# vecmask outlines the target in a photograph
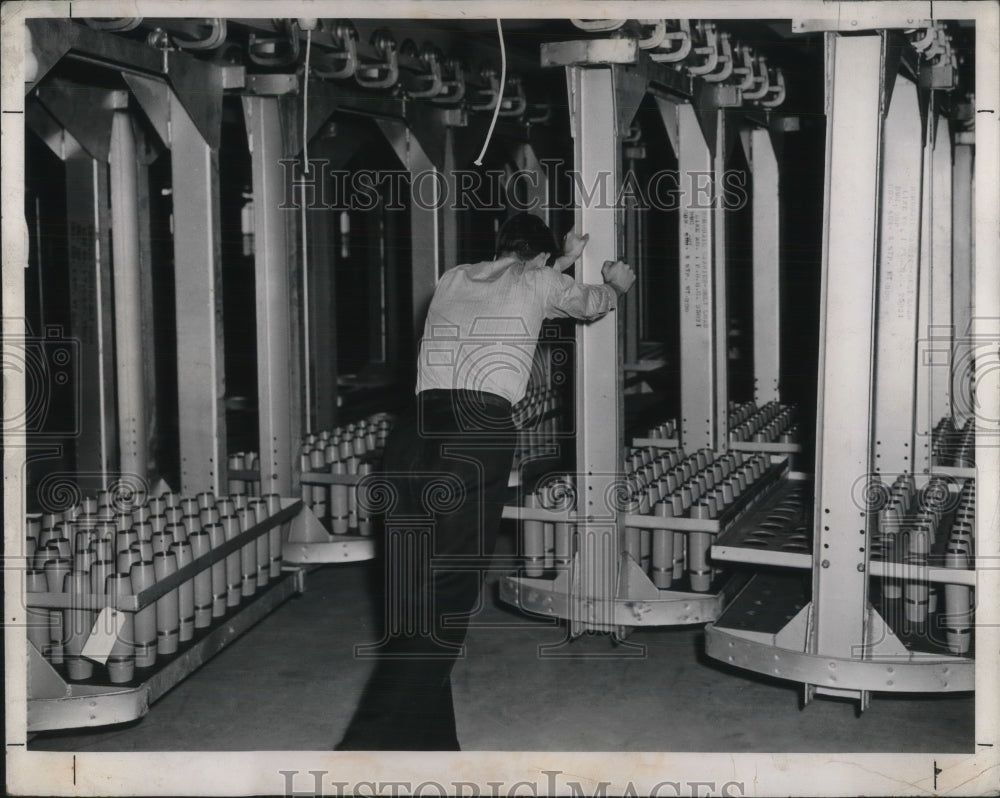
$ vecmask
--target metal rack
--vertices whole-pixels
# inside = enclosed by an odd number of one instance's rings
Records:
[[[808,485],[787,482],[770,503],[717,539],[712,557],[749,566],[781,569],[757,573],[725,612],[706,629],[706,650],[711,657],[746,669],[803,683],[806,703],[815,696],[850,698],[866,709],[874,691],[944,692],[972,690],[975,663],[960,644],[941,645],[945,626],[968,623],[972,540],[955,542],[951,531],[962,480],[940,478],[945,470],[931,462],[931,421],[953,410],[949,368],[928,368],[917,356],[922,346],[942,348],[950,365],[963,331],[952,326],[952,299],[968,281],[969,261],[951,260],[951,208],[935,193],[970,190],[951,177],[951,135],[934,97],[935,69],[908,50],[900,32],[874,30],[852,37],[826,32],[828,117],[819,412],[814,502]],[[928,613],[935,592],[942,593],[937,612]],[[928,124],[921,125],[921,109],[927,109]],[[950,476],[972,477],[971,470]],[[770,611],[756,613],[763,602]]]
[[[786,463],[771,464],[764,478],[714,517],[694,518],[688,506],[668,520],[652,514],[652,503],[622,470],[622,421],[623,369],[608,366],[637,358],[635,303],[625,302],[617,314],[578,328],[576,343],[576,470],[570,479],[568,503],[558,513],[545,507],[544,490],[524,493],[518,506],[507,506],[503,517],[521,521],[530,565],[526,573],[507,576],[501,583],[501,598],[529,612],[568,619],[571,636],[594,630],[624,636],[635,626],[703,623],[716,617],[736,588],[703,559],[710,541],[762,496]],[[621,182],[622,148],[643,98],[652,97],[683,175],[711,174],[720,185],[730,147],[739,143],[747,150],[754,176],[754,203],[762,221],[754,252],[754,317],[759,320],[761,354],[755,359],[757,398],[763,407],[779,398],[778,301],[770,288],[777,280],[779,236],[777,223],[778,169],[772,138],[781,132],[780,118],[734,114],[754,96],[771,96],[751,79],[729,81],[726,68],[713,77],[701,77],[733,59],[717,52],[711,65],[694,65],[689,82],[640,47],[639,40],[627,36],[542,45],[542,64],[565,69],[570,97],[570,123],[574,138],[574,166],[586,186],[605,179],[613,191]],[[633,447],[659,452],[677,449],[682,456],[704,450],[720,457],[731,451],[727,379],[725,211],[720,194],[709,207],[699,208],[694,184],[680,186],[680,417],[677,425],[657,425],[651,434],[632,438]],[[577,211],[575,228],[592,233],[577,273],[583,282],[599,282],[602,262],[615,259],[620,241],[628,234],[624,209],[584,202]],[[660,587],[651,579],[647,559],[658,546],[662,556],[669,537],[674,554],[687,547],[688,569],[698,571],[697,586]],[[634,503],[648,502],[645,516],[611,497],[636,493]],[[770,452],[794,452],[794,443],[779,441]],[[661,561],[658,582],[666,585],[665,564]]]

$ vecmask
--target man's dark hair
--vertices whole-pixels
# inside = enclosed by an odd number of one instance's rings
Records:
[[[514,254],[521,260],[527,261],[543,253],[556,256],[560,250],[554,235],[547,225],[538,217],[525,212],[520,212],[506,220],[499,230],[496,248],[496,255]]]

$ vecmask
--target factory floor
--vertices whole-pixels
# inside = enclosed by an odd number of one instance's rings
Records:
[[[490,572],[480,625],[469,632],[466,658],[457,664],[452,680],[459,736],[464,750],[747,752],[968,752],[973,750],[974,702],[972,695],[906,697],[877,694],[867,712],[857,718],[854,703],[823,699],[800,710],[800,687],[724,667],[704,656],[702,627],[637,629],[629,641],[645,647],[641,656],[625,656],[639,650],[615,648],[607,636],[582,636],[560,650],[578,657],[539,657],[539,647],[561,642],[564,627],[526,617],[499,603],[496,594],[500,572]],[[370,594],[371,562],[322,567],[307,575],[305,592],[284,604],[154,704],[145,718],[116,727],[43,733],[30,740],[29,749],[65,751],[328,750],[340,739],[370,671],[371,662],[354,658],[353,645],[373,642],[376,617]],[[501,535],[501,547],[510,548],[511,535]]]

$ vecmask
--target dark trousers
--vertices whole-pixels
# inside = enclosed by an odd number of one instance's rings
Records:
[[[478,605],[483,575],[494,550],[516,441],[509,402],[493,394],[465,391],[429,391],[418,394],[416,406],[394,429],[386,443],[381,480],[386,502],[384,538],[385,633],[381,641],[366,652],[377,654],[378,663],[338,750],[459,750],[449,677],[456,659],[462,655],[469,620]]]

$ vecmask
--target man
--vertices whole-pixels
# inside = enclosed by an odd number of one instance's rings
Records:
[[[386,510],[386,632],[378,646],[378,664],[339,750],[459,750],[449,676],[465,640],[469,615],[479,602],[480,574],[494,551],[517,436],[511,418],[511,406],[524,396],[541,325],[544,318],[571,317],[589,322],[608,313],[636,279],[630,267],[621,261],[604,263],[604,285],[583,284],[562,273],[579,258],[589,237],[568,233],[561,254],[551,231],[538,217],[523,213],[511,217],[499,231],[495,260],[452,268],[440,279],[429,307],[419,354],[415,412],[396,426],[386,445],[383,466],[385,487],[393,500]]]

